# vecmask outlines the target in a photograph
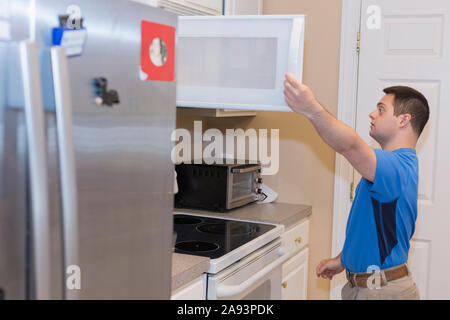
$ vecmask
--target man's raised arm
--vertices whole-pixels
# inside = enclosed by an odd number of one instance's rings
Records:
[[[374,180],[376,168],[376,155],[372,148],[366,143],[362,139],[353,129],[337,119],[332,115],[322,106],[318,102],[311,91],[307,86],[302,84],[288,72],[284,84],[284,93],[286,102],[293,111],[305,115],[312,123],[323,140],[338,153],[342,154],[363,177],[370,181]]]

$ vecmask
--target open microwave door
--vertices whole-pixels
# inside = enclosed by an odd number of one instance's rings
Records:
[[[223,16],[179,17],[177,36],[177,106],[186,107],[214,108],[273,111],[292,111],[285,102],[283,93],[285,74],[290,71],[300,82],[302,78],[304,31],[304,15],[288,16],[281,15],[265,16]]]

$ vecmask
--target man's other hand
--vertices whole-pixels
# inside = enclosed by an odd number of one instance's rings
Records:
[[[345,270],[345,268],[342,263],[339,255],[338,257],[332,259],[328,259],[322,260],[316,268],[316,273],[317,277],[320,277],[328,279],[332,279],[334,275],[338,274]]]

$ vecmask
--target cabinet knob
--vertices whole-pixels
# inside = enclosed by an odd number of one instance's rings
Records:
[[[282,287],[285,288],[287,287],[287,281],[283,281],[285,282],[282,282]]]
[[[302,242],[302,238],[301,237],[297,237],[297,239],[296,237],[294,241],[298,244],[300,244]]]

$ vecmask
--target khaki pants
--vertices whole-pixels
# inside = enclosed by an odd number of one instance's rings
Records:
[[[376,288],[372,289],[354,286],[354,288],[348,281],[343,288],[341,294],[343,300],[420,300],[418,289],[410,274],[406,276],[389,282],[385,285],[378,289]]]

